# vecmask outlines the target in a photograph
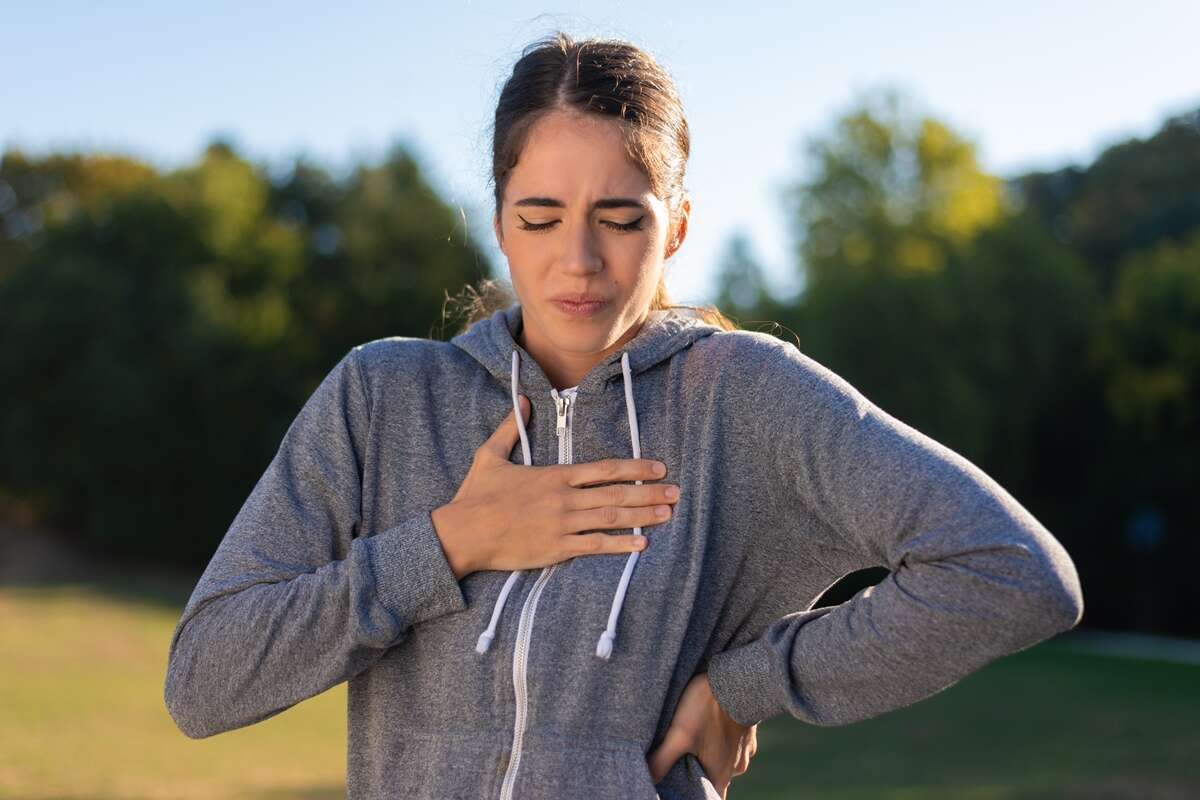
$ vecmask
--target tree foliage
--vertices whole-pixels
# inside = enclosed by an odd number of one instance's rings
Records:
[[[863,96],[808,146],[802,172],[784,196],[796,235],[796,253],[806,289],[787,307],[762,296],[747,313],[776,319],[799,331],[800,348],[844,376],[886,410],[978,463],[1056,532],[1076,558],[1089,590],[1090,620],[1109,627],[1138,624],[1166,631],[1196,633],[1196,601],[1181,588],[1191,579],[1186,566],[1200,558],[1200,503],[1197,499],[1200,387],[1200,111],[1173,117],[1147,141],[1131,140],[1106,149],[1091,165],[1003,180],[982,171],[971,143],[936,118],[920,114],[895,90]],[[722,298],[735,299],[738,277],[755,286],[754,270],[740,264],[750,245],[741,241],[727,259]],[[1166,533],[1147,546],[1140,520],[1163,519]],[[1143,585],[1135,585],[1127,565],[1136,558]],[[1120,599],[1136,593],[1148,597],[1134,608]]]
[[[900,92],[887,89],[864,95],[834,123],[830,134],[812,139],[806,147],[810,176],[797,182],[784,194],[799,232],[799,256],[806,273],[806,284],[818,283],[833,273],[851,272],[862,277],[933,274],[945,268],[949,247],[967,243],[977,231],[999,219],[1007,205],[1002,182],[979,168],[972,145],[935,118],[920,115]]]
[[[39,160],[8,152],[0,166],[7,236],[0,256],[0,382],[5,388],[0,413],[0,486],[43,520],[76,531],[86,544],[112,552],[196,562],[208,555],[270,458],[299,407],[335,362],[354,344],[389,335],[429,336],[440,318],[446,294],[481,277],[482,254],[465,236],[455,240],[456,212],[438,198],[407,151],[397,146],[379,165],[360,165],[341,182],[302,159],[275,181],[224,143],[214,142],[197,162],[165,174],[127,158],[59,156]]]

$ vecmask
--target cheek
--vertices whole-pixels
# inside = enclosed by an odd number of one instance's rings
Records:
[[[529,280],[539,268],[539,250],[536,245],[529,242],[528,237],[516,236],[509,240],[505,253],[508,263],[510,273],[514,282]]]
[[[631,234],[615,236],[609,240],[609,251],[614,258],[620,258],[623,262],[637,264],[643,269],[652,266],[658,255],[660,233],[655,227],[651,227],[646,230]]]
[[[661,261],[657,256],[652,239],[648,237],[640,237],[626,236],[622,242],[615,242],[607,249],[605,260],[612,279],[633,293],[652,291],[656,287]]]

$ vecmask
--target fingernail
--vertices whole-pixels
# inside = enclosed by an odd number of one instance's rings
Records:
[[[666,489],[665,493],[668,499],[673,500],[679,498],[680,491],[678,487],[672,486]]]
[[[669,507],[660,505],[656,507],[655,511],[657,516],[664,518],[668,516],[669,512]]]
[[[661,462],[657,462],[654,469],[656,475],[661,476],[665,475],[666,471],[666,465]]]
[[[633,543],[634,549],[643,549],[647,543],[647,539],[644,537],[635,537]]]

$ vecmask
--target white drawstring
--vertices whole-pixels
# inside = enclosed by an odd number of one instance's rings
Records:
[[[597,644],[596,655],[606,661],[610,658],[615,640],[617,621],[621,612],[629,581],[640,554],[633,550],[628,558],[611,607],[607,625]],[[627,412],[634,459],[640,459],[640,438],[632,389],[632,375],[627,351],[621,358]],[[488,628],[480,635],[475,650],[481,654],[488,650],[494,637],[497,624],[512,587],[523,570],[515,570],[509,576],[496,601]],[[524,464],[531,465],[530,448],[519,404],[519,354],[515,349],[512,354],[512,376],[511,383],[512,399],[523,449]],[[642,529],[639,525],[633,529],[635,534],[641,534]],[[635,480],[636,485],[642,485],[642,480]]]
[[[480,635],[475,649],[477,653],[483,654],[489,649],[494,636],[498,621],[509,594],[523,570],[515,570],[508,577],[496,602],[488,628]],[[511,389],[514,410],[522,445],[524,465],[531,465],[531,454],[525,426],[519,403],[519,353],[515,349],[512,354]]]
[[[639,557],[639,551],[632,551],[627,560],[611,609],[606,630],[602,634],[597,645],[596,656],[607,660],[611,655],[616,635],[616,626],[622,607],[630,577]],[[621,358],[627,411],[634,459],[640,459],[640,438],[632,389],[632,378],[627,351]],[[640,535],[643,529],[639,526],[633,529],[635,534]],[[635,480],[636,485],[642,485],[642,480]]]

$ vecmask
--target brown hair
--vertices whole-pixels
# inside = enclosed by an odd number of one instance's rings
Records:
[[[655,195],[665,200],[670,214],[668,242],[679,233],[680,208],[686,194],[682,183],[690,148],[688,125],[673,81],[651,55],[627,41],[602,39],[576,40],[561,31],[526,46],[501,92],[494,116],[492,174],[496,214],[500,211],[505,185],[534,123],[550,111],[566,110],[619,119],[628,154],[646,175]],[[462,329],[517,301],[509,283],[487,277],[446,300],[467,317]],[[689,309],[703,320],[727,330],[739,328],[714,306],[695,306],[671,302],[662,276],[651,303],[651,310],[674,308]]]

